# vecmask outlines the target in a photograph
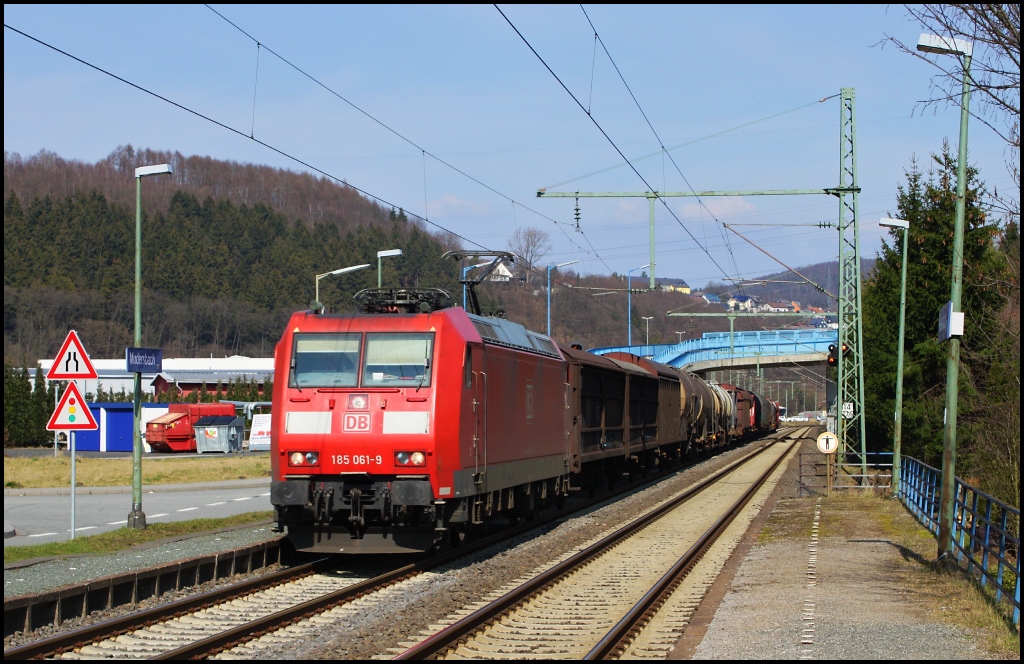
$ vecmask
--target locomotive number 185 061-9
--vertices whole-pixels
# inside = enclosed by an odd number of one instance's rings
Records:
[[[336,465],[381,465],[383,462],[383,457],[380,455],[331,455],[332,462]]]

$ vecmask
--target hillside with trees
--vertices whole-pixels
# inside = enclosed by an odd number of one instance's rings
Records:
[[[177,159],[185,172],[198,169],[203,175],[188,175],[183,186],[153,178],[143,190],[153,192],[153,200],[143,208],[143,343],[177,356],[232,355],[270,356],[288,316],[314,299],[315,275],[350,265],[370,263],[380,248],[403,247],[403,257],[385,263],[383,276],[388,284],[440,286],[455,292],[456,266],[439,262],[438,256],[454,246],[445,237],[432,235],[400,211],[384,210],[346,187],[291,172],[175,155],[118,149],[108,159],[92,165],[65,161],[45,152],[27,160],[5,154],[4,251],[4,362],[24,367],[55,353],[68,329],[75,328],[95,357],[119,357],[131,343],[134,311],[134,166],[141,160]],[[322,279],[319,294],[331,310],[348,310],[353,292],[377,285],[374,269]],[[282,201],[287,213],[264,201]],[[321,206],[306,204],[322,196]],[[280,194],[293,188],[302,194]]]

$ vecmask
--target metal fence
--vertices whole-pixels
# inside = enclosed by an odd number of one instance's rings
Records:
[[[955,477],[954,518],[952,536],[958,562],[962,565],[966,559],[968,573],[975,576],[983,589],[992,584],[997,603],[1007,600],[1012,604],[1014,625],[1020,625],[1019,535],[1020,509],[1008,505]],[[937,535],[939,524],[941,480],[941,471],[910,457],[903,457],[901,474],[900,499],[925,527]]]
[[[871,489],[887,491],[891,489],[892,469],[892,452],[867,452],[866,475],[858,454],[836,455],[828,455],[817,452],[799,452],[799,472],[798,495],[828,495],[833,491],[849,489]]]

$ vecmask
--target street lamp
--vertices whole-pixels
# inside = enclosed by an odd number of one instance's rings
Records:
[[[901,440],[902,418],[903,384],[903,368],[905,321],[907,266],[909,222],[904,220],[888,218],[879,220],[880,225],[885,227],[902,229],[902,261],[897,362],[894,438],[893,442],[892,495],[898,498],[901,467]]]
[[[382,258],[385,257],[402,256],[402,249],[393,249],[391,250],[383,250],[377,252],[378,264],[378,288],[382,288]]]
[[[969,41],[926,34],[921,35],[917,49],[924,52],[959,56],[963,58],[960,128],[957,168],[957,181],[951,290],[949,316],[961,312],[961,302],[966,191],[966,170],[968,133],[970,68],[973,48],[973,43]],[[954,514],[953,504],[956,452],[956,432],[958,405],[958,384],[960,341],[958,336],[951,336],[948,343],[944,432],[937,562],[940,566],[954,566],[952,534]]]
[[[579,259],[567,262],[561,263],[554,265],[547,266],[547,335],[551,337],[551,270],[580,262]]]
[[[627,271],[627,327],[628,331],[627,338],[627,346],[631,346],[632,319],[631,318],[631,273],[634,271],[644,269],[650,267],[650,263]]]
[[[362,265],[351,266],[320,274],[315,276],[315,300],[316,304],[315,308],[319,311],[323,307],[319,297],[319,281],[328,276],[341,274],[350,272],[369,267],[372,265],[370,264],[360,264]]]
[[[654,316],[643,316],[642,318],[646,323],[646,334],[645,345],[649,345],[649,322]]]
[[[133,466],[132,507],[127,520],[127,527],[134,529],[146,529],[145,515],[142,509],[141,468],[142,463],[141,414],[141,373],[134,373],[133,422]],[[134,347],[140,347],[142,334],[141,311],[141,233],[142,211],[141,183],[143,177],[174,173],[170,164],[155,165],[135,168],[136,185],[135,265],[134,320]]]

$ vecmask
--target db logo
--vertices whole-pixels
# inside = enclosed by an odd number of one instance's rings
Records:
[[[343,432],[371,432],[371,417],[369,413],[345,413],[343,417]]]

